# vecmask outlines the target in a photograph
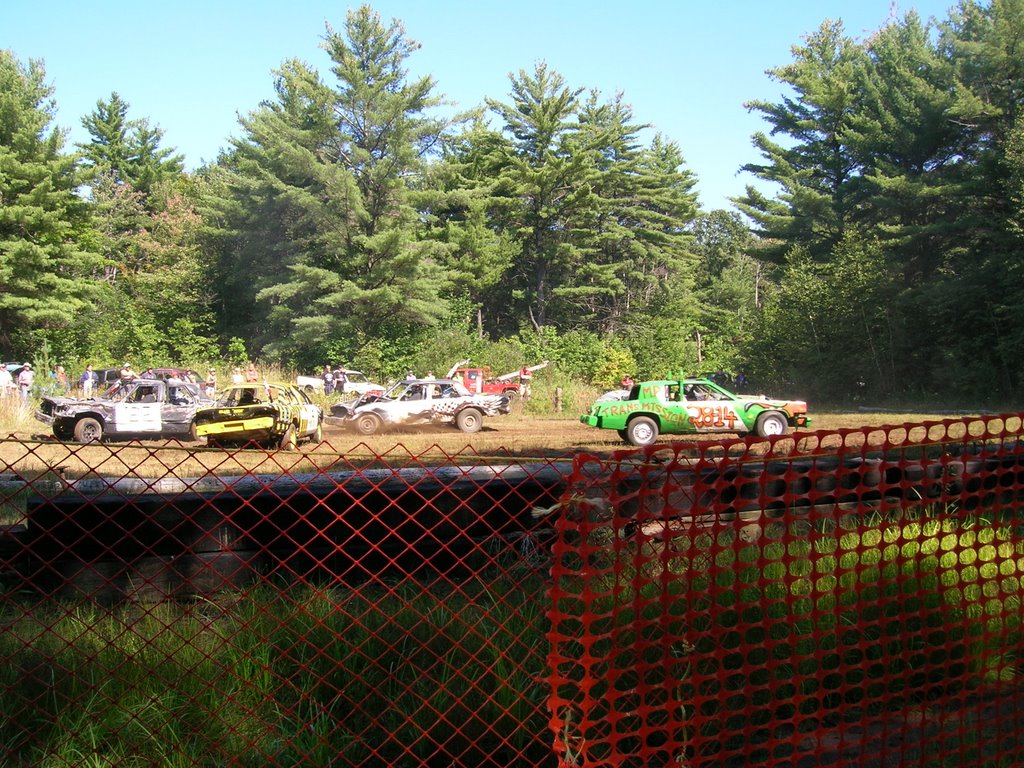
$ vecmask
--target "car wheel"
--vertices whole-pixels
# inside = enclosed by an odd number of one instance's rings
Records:
[[[80,420],[75,424],[74,431],[74,437],[77,442],[86,443],[102,441],[103,431],[102,425],[98,420],[88,417]]]
[[[309,441],[313,444],[320,444],[323,440],[323,425],[322,421],[318,422],[318,423],[316,428]]]
[[[786,433],[788,427],[788,423],[783,415],[777,412],[764,412],[757,419],[755,427],[756,434],[761,437],[768,437],[782,435]]]
[[[362,436],[370,436],[377,432],[381,425],[381,420],[375,414],[363,414],[356,418],[355,425],[356,429]]]
[[[456,424],[459,429],[466,433],[474,433],[479,432],[482,427],[483,419],[483,414],[478,410],[474,408],[465,408],[456,415]]]
[[[296,430],[294,425],[289,425],[285,432],[281,437],[279,446],[282,451],[295,451],[297,446],[296,443]]]
[[[626,442],[630,442],[629,433],[627,429],[620,429],[616,432],[622,440]]]
[[[656,440],[659,433],[659,429],[657,424],[653,419],[643,416],[638,416],[631,421],[626,429],[627,435],[627,441],[636,446],[645,446],[653,444]]]
[[[514,389],[510,389],[501,393],[508,397],[508,401],[510,406],[514,406],[519,396],[519,392]]]
[[[190,425],[189,432],[189,440],[193,442],[197,442],[200,440],[200,436],[197,433],[197,425],[194,420]]]

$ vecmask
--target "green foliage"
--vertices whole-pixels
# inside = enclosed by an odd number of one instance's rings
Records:
[[[227,361],[232,364],[237,365],[245,364],[250,358],[243,339],[236,337],[232,337],[228,343],[226,351]]]
[[[85,250],[77,238],[87,227],[88,208],[74,193],[76,183],[74,158],[63,153],[64,132],[50,127],[55,107],[42,63],[34,61],[23,67],[9,51],[0,50],[0,348],[28,350],[34,331],[60,331],[74,324],[83,310],[104,291],[95,277],[101,263],[96,253]]]
[[[129,105],[114,91],[108,101],[99,100],[93,113],[81,119],[82,124],[92,137],[90,143],[78,145],[82,152],[83,177],[87,181],[93,181],[107,176],[148,196],[160,182],[175,179],[183,173],[183,158],[172,149],[159,147],[164,132],[158,128],[151,128],[147,119],[131,120],[127,117]]]

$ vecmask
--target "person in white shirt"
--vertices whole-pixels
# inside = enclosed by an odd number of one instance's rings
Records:
[[[98,377],[91,365],[88,365],[79,380],[83,398],[88,400],[93,396]]]

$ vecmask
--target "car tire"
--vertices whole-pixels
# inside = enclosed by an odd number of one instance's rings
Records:
[[[289,425],[285,432],[281,437],[279,446],[281,451],[295,451],[297,447],[296,434],[296,429],[294,425]]]
[[[73,433],[76,441],[82,443],[101,442],[103,435],[103,427],[100,421],[90,417],[86,417],[76,422]]]
[[[323,441],[323,423],[321,420],[317,425],[309,441],[314,445],[319,444]]]
[[[776,411],[763,412],[758,416],[755,426],[755,431],[758,436],[763,438],[782,435],[786,434],[788,427],[788,423],[784,415]]]
[[[659,432],[658,423],[649,417],[643,416],[638,416],[629,422],[626,430],[627,434],[627,441],[635,446],[641,447],[653,444],[657,439]]]
[[[628,429],[620,429],[616,432],[622,440],[626,442],[630,442]]]
[[[501,393],[508,397],[509,407],[513,406],[516,402],[519,397],[519,392],[514,389],[509,389]]]
[[[378,431],[381,425],[381,419],[373,414],[362,414],[355,419],[355,427],[359,434],[366,436],[372,435]]]
[[[465,408],[456,415],[456,425],[463,433],[475,433],[481,430],[483,422],[483,414],[475,408]]]

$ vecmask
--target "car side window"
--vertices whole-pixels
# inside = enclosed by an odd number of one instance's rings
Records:
[[[169,398],[171,403],[175,405],[189,405],[192,401],[191,393],[185,387],[171,387],[169,390]]]
[[[152,403],[157,402],[156,390],[152,387],[146,387],[140,386],[134,391],[130,397],[130,402],[143,403]]]

